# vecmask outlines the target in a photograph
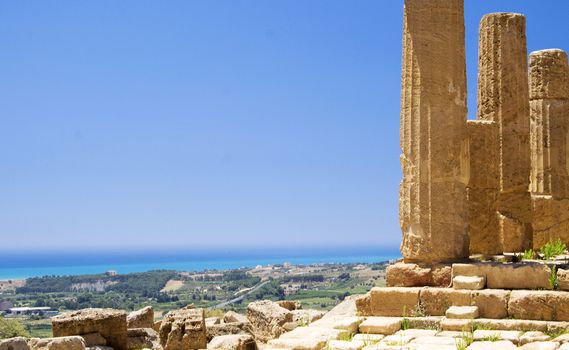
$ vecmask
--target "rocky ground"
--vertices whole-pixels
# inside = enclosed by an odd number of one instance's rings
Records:
[[[190,306],[167,314],[161,321],[155,322],[152,308],[148,307],[128,314],[124,311],[109,309],[87,309],[59,315],[52,319],[54,338],[14,338],[0,341],[0,350],[129,350],[146,349],[159,350],[212,349],[261,350],[279,349],[300,350],[380,350],[395,349],[416,350],[513,349],[517,348],[529,350],[569,349],[569,334],[564,334],[569,324],[564,322],[528,321],[521,325],[520,320],[505,319],[494,323],[485,323],[480,320],[457,324],[449,323],[447,318],[441,316],[419,317],[367,317],[358,315],[356,303],[360,296],[351,296],[327,313],[315,310],[303,309],[300,303],[292,301],[275,302],[266,300],[249,303],[246,315],[230,311],[222,317],[205,317],[204,310]],[[526,331],[512,330],[517,328],[526,329]]]

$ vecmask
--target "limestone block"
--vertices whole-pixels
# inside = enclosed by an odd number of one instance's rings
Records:
[[[207,347],[207,336],[205,323],[204,310],[200,308],[195,309],[187,306],[186,308],[169,312],[164,317],[162,321],[159,333],[160,343],[165,350],[174,350],[203,349]]]
[[[401,329],[401,318],[387,317],[367,317],[359,326],[359,332],[367,334],[378,334],[389,335],[393,334]]]
[[[341,318],[335,321],[332,328],[336,329],[343,330],[347,331],[351,333],[356,333],[358,330],[360,324],[364,321],[364,317],[352,316],[348,316],[350,317]]]
[[[557,271],[557,278],[558,286],[559,290],[565,291],[569,291],[569,270],[559,268]]]
[[[455,276],[453,279],[453,289],[472,290],[479,290],[484,289],[486,282],[485,276]]]
[[[492,329],[506,330],[527,331],[535,331],[550,332],[550,322],[533,320],[504,319],[475,319],[475,324],[481,328]]]
[[[304,338],[306,339],[298,338],[279,338],[277,339],[273,339],[268,342],[268,348],[280,349],[295,350],[320,350],[326,345],[327,341],[320,338]]]
[[[538,342],[529,343],[519,347],[519,349],[526,350],[554,350],[559,348],[560,344],[555,342],[543,341],[536,341]]]
[[[519,343],[519,340],[523,332],[518,331],[514,331],[492,330],[475,330],[473,333],[473,337],[475,341],[483,341],[491,338],[495,338],[503,340],[508,340],[515,344]]]
[[[450,306],[446,311],[446,317],[450,319],[474,319],[479,317],[479,311],[478,307],[474,306]]]
[[[142,309],[129,313],[127,316],[127,328],[153,328],[154,322],[154,312],[152,306],[148,306]]]
[[[441,329],[444,331],[454,331],[463,333],[466,332],[470,332],[472,328],[472,322],[471,320],[461,319],[452,319],[444,318],[441,322]]]
[[[475,291],[471,292],[472,304],[477,306],[479,309],[480,317],[495,319],[507,318],[508,314],[507,307],[508,309],[508,302],[510,291],[499,289],[484,289],[486,290]]]
[[[252,329],[251,324],[248,320],[247,322],[236,322],[217,324],[206,328],[207,332],[207,340],[211,341],[214,337],[226,335],[245,334],[254,334]]]
[[[161,347],[159,338],[158,334],[154,329],[150,328],[132,328],[127,330],[128,339],[127,344],[128,350],[151,349],[157,349]]]
[[[20,337],[16,337],[14,338],[4,339],[0,339],[0,350],[30,350],[28,343],[26,339],[27,338]]]
[[[266,342],[271,339],[277,338],[284,332],[283,325],[288,322],[292,322],[292,315],[290,311],[280,306],[274,302],[265,300],[250,303],[247,307],[247,317],[251,323],[257,339],[263,342]]]
[[[548,242],[558,238],[565,242],[569,243],[569,199],[562,199],[556,200],[551,196],[541,196],[535,195],[531,197],[535,217],[534,222],[534,249],[537,250]]]
[[[420,303],[422,311],[427,315],[438,316],[444,315],[447,309],[452,306],[467,306],[471,305],[471,298],[470,291],[449,289],[450,288],[438,288],[424,287],[420,293]]]
[[[107,345],[117,350],[127,350],[127,314],[123,311],[108,309],[85,309],[77,311],[69,312],[51,318],[54,337],[59,337],[81,335],[93,333],[98,333],[105,338]]]
[[[389,265],[386,270],[386,283],[388,287],[415,287],[431,285],[432,277],[432,271],[430,266],[428,266],[411,263],[398,262],[394,264]]]
[[[101,346],[106,346],[107,342],[105,338],[99,333],[91,333],[82,335],[81,336],[84,340],[86,347]]]
[[[392,335],[387,336],[382,340],[381,340],[379,344],[378,343],[379,349],[399,349],[404,345],[408,344],[410,342],[415,338],[411,336],[405,336],[398,334],[394,334]],[[389,348],[386,346],[393,346],[393,348]]]
[[[294,300],[281,300],[276,302],[278,305],[290,311],[298,310],[302,309],[302,304],[300,301]]]
[[[214,325],[219,324],[220,324],[221,321],[219,317],[209,317],[205,319],[206,328],[208,328]]]
[[[496,349],[504,350],[508,350],[512,349],[513,350],[517,349],[517,348],[512,342],[503,340],[504,341],[485,341],[475,342],[468,346],[466,350],[498,350]]]
[[[366,343],[362,341],[356,341],[332,340],[327,344],[326,349],[331,350],[359,350],[363,348]]]
[[[468,254],[469,239],[467,229],[466,185],[468,181],[468,143],[466,131],[466,83],[464,5],[462,0],[406,0],[404,11],[401,119],[401,162],[403,177],[400,188],[400,220],[403,236],[401,251],[406,262],[440,262],[466,258]]]
[[[523,334],[520,338],[519,344],[522,345],[535,342],[544,342],[548,341],[552,338],[551,337],[539,331],[531,331]]]
[[[353,336],[352,340],[356,341],[360,341],[364,342],[368,344],[376,343],[382,340],[385,336],[381,334],[374,334],[360,333]]]
[[[441,321],[444,318],[441,316],[423,316],[419,317],[415,316],[407,319],[410,328],[419,329],[438,329]]]
[[[395,334],[397,335],[405,337],[409,337],[413,339],[420,337],[435,336],[438,332],[437,330],[419,329],[408,329],[404,330],[401,330]]]
[[[249,322],[249,321],[245,315],[240,314],[233,311],[227,311],[229,312],[225,313],[224,318],[223,318],[225,323],[240,322]]]
[[[569,321],[569,293],[553,291],[523,291],[512,291],[510,297],[508,305],[508,310],[509,316],[518,319],[522,319],[554,321]]]
[[[456,345],[456,339],[450,337],[432,336],[422,336],[414,339],[410,342],[411,346],[414,346],[414,344],[419,344],[440,345]]]
[[[453,276],[486,276],[486,287],[490,289],[552,289],[549,283],[550,269],[546,264],[530,262],[518,263],[485,263],[459,264],[453,264]]]
[[[559,336],[554,339],[553,340],[553,341],[561,343],[568,343],[569,341],[569,333],[567,333]]]
[[[347,336],[351,336],[350,332],[343,330],[325,327],[310,326],[308,327],[299,327],[290,332],[285,333],[278,339],[320,339],[326,341],[336,339],[340,337]],[[273,344],[270,341],[269,344]]]
[[[569,350],[569,344],[565,343],[567,344],[563,344],[557,349],[560,350]]]
[[[365,295],[361,296],[360,296],[355,299],[357,314],[363,316],[373,316],[371,308],[371,292]]]
[[[436,264],[431,267],[432,273],[432,281],[431,286],[440,287],[446,287],[450,286],[452,279],[452,268],[450,264]]]
[[[370,292],[370,311],[372,316],[410,316],[415,314],[419,304],[419,293],[421,289],[413,287],[410,288],[394,287],[383,288],[379,287],[374,287]]]
[[[213,338],[207,345],[207,349],[216,350],[256,350],[257,348],[255,341],[251,335],[226,335]]]
[[[85,344],[83,338],[79,336],[62,336],[64,337],[44,338],[33,338],[29,340],[29,345],[32,350],[85,350]]]

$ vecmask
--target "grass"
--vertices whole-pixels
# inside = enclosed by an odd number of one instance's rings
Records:
[[[525,250],[521,257],[521,260],[532,260],[536,258],[536,252],[532,249],[529,249]]]
[[[456,349],[459,350],[466,350],[470,344],[471,345],[474,341],[473,334],[469,332],[464,332],[457,341],[456,344]]]
[[[502,340],[502,339],[499,334],[493,334],[489,336],[483,338],[482,341],[485,341],[494,342]]]
[[[555,240],[547,243],[540,249],[540,252],[545,260],[549,260],[554,257],[562,254],[566,251],[566,247],[565,243],[562,242],[560,238]]]
[[[549,278],[549,284],[552,290],[556,290],[558,289],[557,272],[557,268],[556,266],[552,266]]]

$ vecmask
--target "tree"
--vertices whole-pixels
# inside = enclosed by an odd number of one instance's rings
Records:
[[[0,339],[16,337],[20,336],[25,337],[29,337],[30,335],[29,333],[21,323],[16,320],[10,320],[0,317]]]

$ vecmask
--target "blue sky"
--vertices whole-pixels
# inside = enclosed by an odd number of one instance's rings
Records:
[[[397,247],[401,239],[398,222],[399,144],[399,102],[401,50],[402,0],[335,0],[95,1],[57,1],[0,1],[0,109],[2,124],[0,131],[0,228],[3,244],[18,248],[134,248],[242,246],[262,247],[337,246]],[[569,49],[569,1],[466,0],[466,15],[470,118],[475,115],[477,24],[484,13],[502,11],[522,12],[528,16],[528,51],[553,47]]]

